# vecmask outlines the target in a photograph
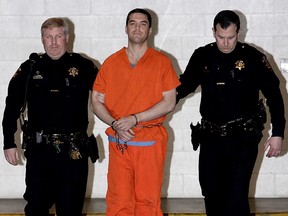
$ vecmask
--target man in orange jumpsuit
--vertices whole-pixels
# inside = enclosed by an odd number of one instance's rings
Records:
[[[148,46],[147,40],[152,31],[151,25],[152,21],[151,16],[148,11],[137,8],[128,13],[125,30],[128,36],[128,46],[121,49],[106,59],[101,67],[94,84],[92,96],[92,108],[95,114],[104,122],[110,126],[106,131],[109,142],[108,190],[106,197],[107,209],[106,216],[163,216],[161,209],[161,190],[164,172],[164,165],[168,136],[163,124],[166,114],[174,110],[176,95],[175,89],[180,83],[169,58],[163,54]]]

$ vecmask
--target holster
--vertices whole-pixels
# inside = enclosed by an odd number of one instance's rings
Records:
[[[26,149],[28,145],[30,145],[29,143],[33,142],[31,135],[31,133],[29,133],[28,128],[28,122],[27,120],[23,120],[25,121],[21,122],[22,138],[22,149]]]
[[[92,162],[93,163],[95,163],[99,157],[99,153],[97,141],[93,133],[90,137],[89,136],[86,144],[87,146],[88,155],[89,155]]]
[[[201,142],[202,134],[201,125],[198,121],[196,125],[193,125],[193,123],[190,124],[191,132],[191,141],[193,148],[193,149],[195,152],[198,148]]]

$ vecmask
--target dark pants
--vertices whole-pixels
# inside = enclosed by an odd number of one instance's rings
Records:
[[[202,191],[205,201],[206,212],[208,216],[250,216],[250,210],[248,201],[248,197],[250,180],[257,156],[258,151],[258,147],[261,137],[254,134],[245,135],[234,137],[217,137],[205,136],[205,140],[200,144],[199,169],[199,179]]]
[[[69,155],[69,144],[60,144],[61,153],[56,153],[55,147],[50,144],[41,143],[28,148],[25,152],[25,155],[27,159],[26,170],[26,191],[24,195],[25,200],[27,200],[27,204],[25,207],[25,215],[30,216],[49,216],[49,209],[55,204],[57,216],[81,216],[84,202],[88,172],[88,160],[85,154],[80,160],[72,160]]]

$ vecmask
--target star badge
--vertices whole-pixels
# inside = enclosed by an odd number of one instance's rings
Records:
[[[70,68],[68,71],[70,76],[76,77],[74,76],[78,75],[78,69],[74,67]]]
[[[236,66],[234,67],[240,70],[244,68],[245,68],[245,64],[242,60],[238,60],[238,62],[237,60],[235,64]]]

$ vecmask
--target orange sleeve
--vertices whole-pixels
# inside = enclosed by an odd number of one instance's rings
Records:
[[[180,82],[178,77],[177,76],[176,72],[173,67],[171,60],[167,57],[166,58],[166,63],[163,63],[164,71],[165,71],[163,75],[163,83],[162,90],[163,92],[168,91],[174,88],[175,88],[180,85]]]

